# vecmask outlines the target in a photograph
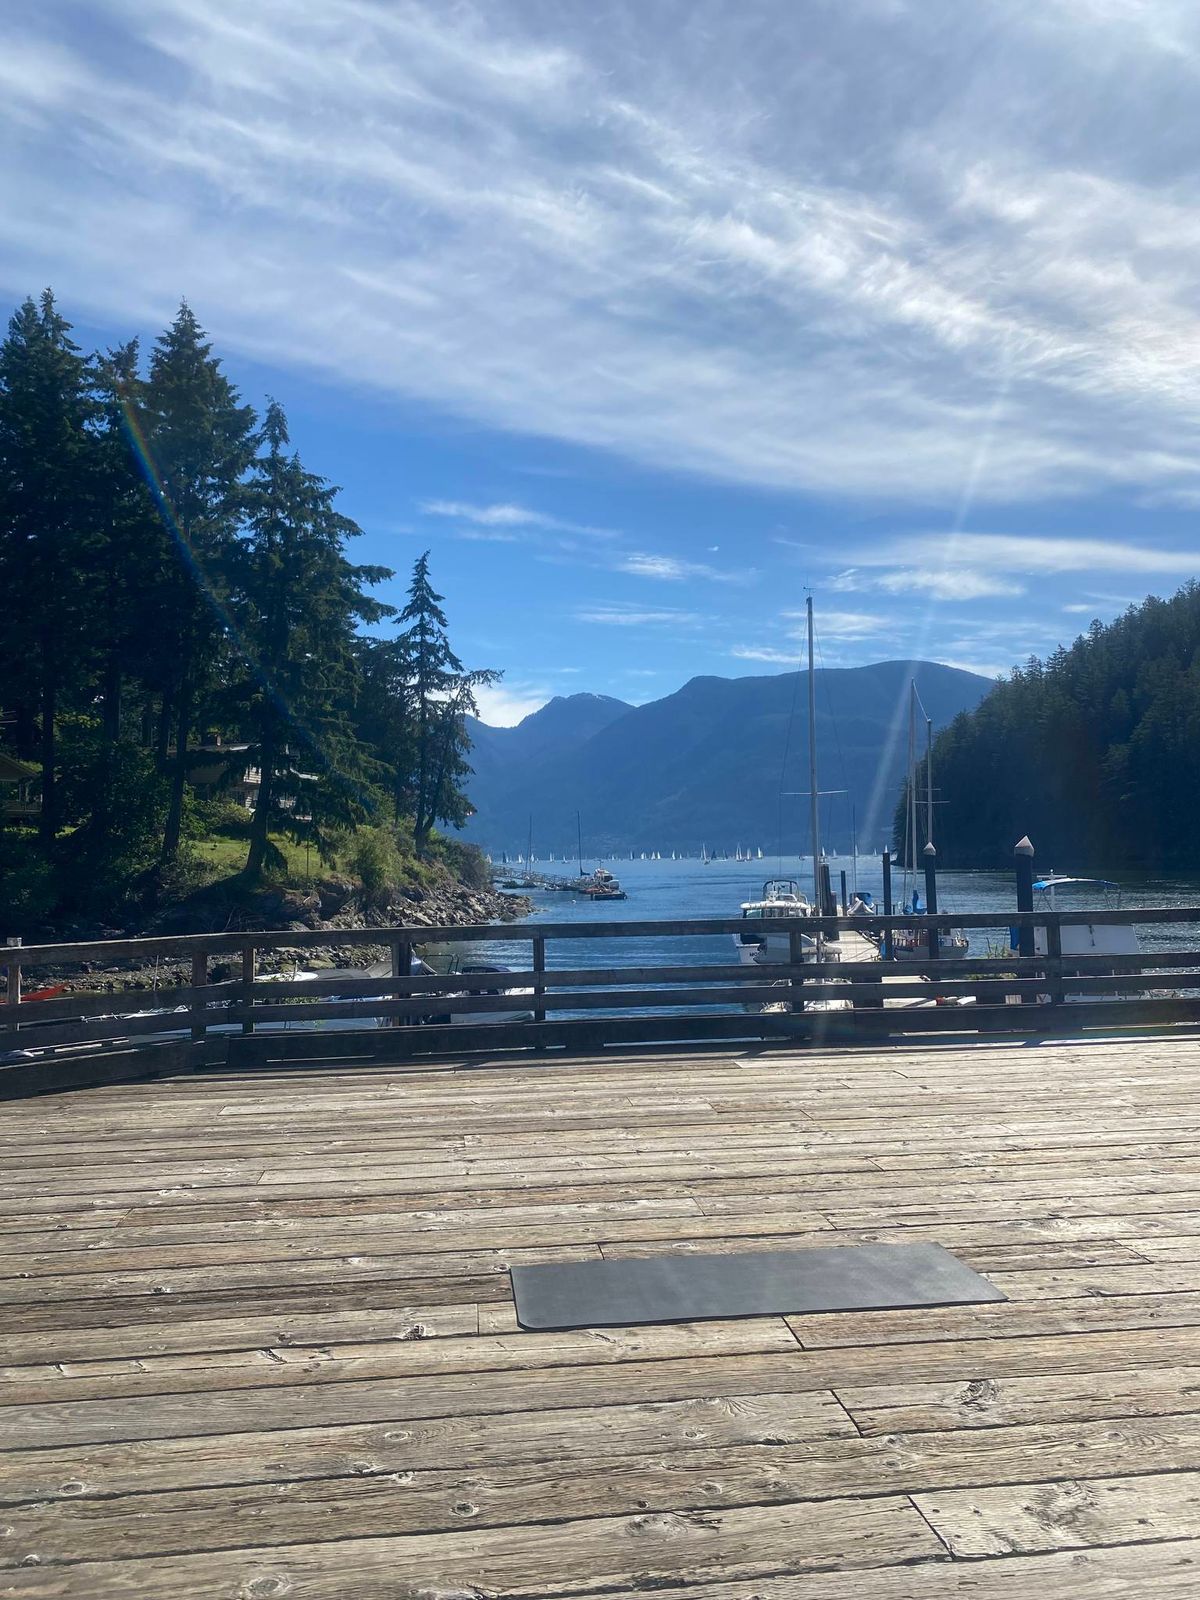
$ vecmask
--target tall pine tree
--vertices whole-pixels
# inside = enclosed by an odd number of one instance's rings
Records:
[[[338,490],[304,468],[297,454],[287,454],[288,432],[283,409],[270,402],[259,438],[261,450],[246,492],[246,535],[234,562],[238,645],[249,667],[249,677],[239,689],[240,720],[250,745],[246,758],[261,774],[245,872],[252,879],[274,861],[269,831],[279,827],[296,838],[312,839],[327,854],[330,826],[347,826],[366,819],[370,780],[367,761],[355,739],[350,714],[356,688],[355,624],[379,620],[388,609],[365,593],[363,587],[392,576],[385,568],[350,565],[344,554],[345,542],[362,531],[333,506]]]
[[[239,399],[190,308],[184,303],[170,328],[156,341],[140,414],[150,477],[158,504],[160,535],[166,546],[163,586],[158,612],[162,629],[160,651],[153,669],[161,699],[164,748],[173,730],[174,753],[170,765],[171,786],[161,852],[164,865],[178,854],[192,735],[207,710],[225,643],[224,603],[244,496],[242,480],[253,456],[254,412]]]
[[[424,552],[416,562],[400,621],[407,625],[397,639],[411,686],[415,743],[413,795],[413,823],[416,854],[425,854],[431,831],[438,820],[460,825],[470,816],[470,806],[461,785],[470,770],[467,759],[470,744],[465,725],[466,715],[476,712],[475,689],[498,680],[500,674],[487,670],[467,672],[449,644],[447,619],[441,607],[444,597],[434,590],[429,576],[429,552]]]
[[[90,592],[86,581],[97,537],[91,397],[88,367],[48,289],[37,303],[28,298],[12,317],[0,355],[0,593],[4,595],[6,701],[13,707],[18,748],[41,761],[40,834],[44,850],[52,851],[61,821],[57,785],[57,724],[64,701],[78,695],[91,657]]]

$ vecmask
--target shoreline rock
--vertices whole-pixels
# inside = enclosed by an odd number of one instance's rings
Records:
[[[345,930],[454,927],[520,920],[533,910],[528,897],[475,888],[451,880],[428,887],[409,886],[396,891],[387,909],[362,904],[359,887],[349,879],[322,880],[309,891],[267,888],[242,901],[235,919],[227,914],[214,926],[211,916],[179,915],[197,909],[177,905],[139,931],[71,928],[55,943],[136,937],[174,936],[191,932],[329,932],[329,942],[262,952],[258,967],[263,974],[285,969],[298,962],[315,967],[367,967],[387,956],[390,946],[384,939],[377,945],[339,945],[338,933]],[[60,982],[68,989],[118,993],[130,990],[182,987],[190,983],[190,974],[176,956],[155,965],[129,959],[102,965],[93,961],[35,968],[37,985]],[[210,982],[226,982],[238,976],[241,964],[218,954],[210,962]]]

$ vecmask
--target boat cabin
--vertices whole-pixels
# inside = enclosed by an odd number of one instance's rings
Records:
[[[811,914],[811,906],[794,879],[777,879],[764,881],[761,897],[757,900],[746,902],[741,905],[742,918],[792,918]]]

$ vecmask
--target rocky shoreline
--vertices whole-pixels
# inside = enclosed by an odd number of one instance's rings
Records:
[[[364,905],[359,886],[351,880],[330,875],[306,890],[264,888],[240,897],[235,905],[200,896],[166,910],[140,929],[70,929],[59,935],[63,942],[207,932],[329,932],[329,942],[262,951],[258,965],[262,974],[289,970],[299,963],[311,968],[369,967],[389,955],[390,944],[339,944],[337,934],[344,930],[450,927],[518,920],[533,910],[528,897],[473,887],[449,879],[431,887],[405,886],[396,891],[387,907]],[[185,986],[191,976],[177,957],[156,964],[127,959],[106,964],[88,962],[36,968],[37,984],[61,984],[67,989],[105,992]],[[235,975],[233,963],[216,956],[210,964],[210,982],[228,981]]]

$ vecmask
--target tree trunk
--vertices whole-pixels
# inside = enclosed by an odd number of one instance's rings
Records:
[[[113,805],[113,788],[116,770],[116,749],[120,734],[120,707],[122,687],[122,677],[119,660],[113,652],[105,663],[102,694],[102,744],[96,779],[95,797],[90,826],[90,830],[97,841],[103,841],[111,825]]]
[[[114,651],[109,657],[105,665],[103,693],[102,729],[106,743],[111,747],[119,741],[121,730],[121,701],[123,685],[123,677],[119,659]]]
[[[188,746],[191,732],[192,710],[192,698],[190,686],[185,683],[180,692],[176,728],[176,748],[171,770],[171,790],[159,864],[165,865],[174,861],[178,854],[182,823],[182,814],[188,767]]]
[[[249,879],[256,879],[261,876],[267,851],[273,792],[275,756],[273,750],[264,746],[261,757],[259,794],[251,825],[249,850],[243,874]]]
[[[43,849],[48,851],[53,848],[58,830],[57,797],[55,771],[56,749],[55,721],[56,709],[56,684],[53,674],[48,670],[44,670],[41,695],[40,761],[42,774],[41,789],[41,810],[39,822],[39,836]]]
[[[420,690],[418,721],[418,776],[414,823],[414,851],[418,860],[423,856],[430,825],[427,819],[427,790],[429,763],[428,741],[429,737],[428,697]]]
[[[160,702],[154,742],[156,763],[161,773],[167,770],[169,758],[170,734],[174,713],[174,700],[169,688],[164,687]]]

